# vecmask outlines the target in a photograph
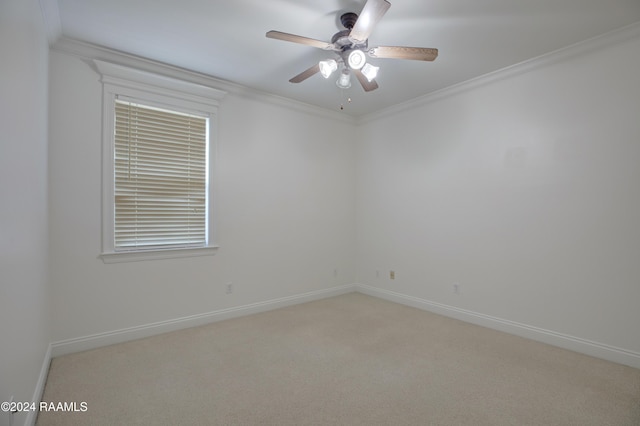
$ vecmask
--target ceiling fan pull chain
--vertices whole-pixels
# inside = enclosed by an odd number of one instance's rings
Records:
[[[344,110],[344,89],[341,88],[340,90],[341,92],[341,97],[340,110]],[[352,101],[351,97],[347,97],[347,102],[349,105]]]

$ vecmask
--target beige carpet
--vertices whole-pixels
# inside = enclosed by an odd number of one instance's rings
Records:
[[[37,425],[457,425],[519,425],[640,426],[640,370],[586,356],[357,293],[350,294],[61,357],[53,359],[43,398],[44,402],[87,402],[87,412],[40,412]]]

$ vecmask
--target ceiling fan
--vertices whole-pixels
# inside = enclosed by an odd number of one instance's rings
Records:
[[[341,66],[340,76],[336,82],[338,87],[345,89],[351,87],[350,78],[353,73],[363,88],[367,92],[377,89],[378,85],[375,79],[379,68],[366,62],[365,52],[371,58],[386,58],[431,61],[435,60],[438,55],[438,50],[433,48],[427,48],[396,46],[388,46],[368,47],[368,39],[376,24],[380,21],[391,5],[387,0],[367,0],[360,14],[349,12],[341,15],[340,20],[345,29],[333,35],[330,43],[319,40],[273,30],[266,33],[266,37],[306,45],[337,53],[336,59],[323,60],[290,79],[291,83],[299,83],[320,72],[323,77],[327,78]]]

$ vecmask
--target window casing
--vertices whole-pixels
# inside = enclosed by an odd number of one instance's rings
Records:
[[[215,152],[218,102],[225,94],[217,89],[95,60],[95,64],[102,76],[103,90],[103,169],[102,258],[105,263],[214,254],[216,249],[214,226],[215,214],[214,191]]]

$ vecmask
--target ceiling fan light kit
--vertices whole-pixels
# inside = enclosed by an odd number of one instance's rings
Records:
[[[438,55],[438,49],[427,48],[396,46],[380,46],[368,49],[368,39],[376,24],[380,21],[391,5],[387,0],[367,0],[359,16],[352,12],[341,14],[340,20],[346,30],[340,31],[333,36],[330,43],[305,37],[273,30],[266,33],[266,37],[305,45],[334,52],[338,55],[337,59],[322,60],[317,64],[290,79],[291,83],[300,83],[318,72],[326,79],[341,65],[342,69],[336,84],[339,88],[344,89],[351,87],[351,73],[355,75],[363,89],[367,92],[377,89],[379,84],[375,81],[379,68],[366,61],[366,55],[373,58],[385,58],[430,61],[435,60]]]

